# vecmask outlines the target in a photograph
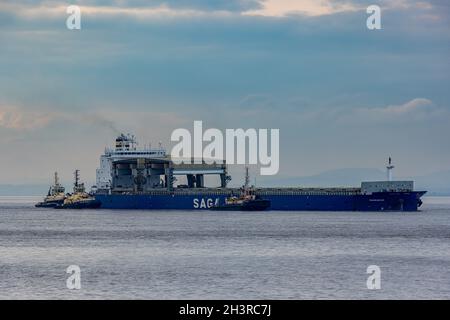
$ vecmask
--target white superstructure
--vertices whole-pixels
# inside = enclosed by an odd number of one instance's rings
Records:
[[[106,148],[104,154],[100,158],[100,166],[96,171],[96,187],[99,189],[110,189],[112,178],[112,162],[119,160],[124,160],[132,158],[154,159],[166,157],[166,150],[159,144],[159,148],[152,149],[151,147],[137,148],[137,144],[134,136],[121,134],[115,141],[115,148]]]
[[[386,166],[387,172],[387,181],[393,181],[392,171],[395,167],[392,163],[392,159],[390,156],[388,160],[388,165]]]

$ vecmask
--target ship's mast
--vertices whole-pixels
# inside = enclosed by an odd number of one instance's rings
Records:
[[[388,165],[386,166],[387,172],[387,181],[392,181],[393,179],[392,175],[392,171],[395,167],[392,163],[392,159],[390,156],[388,160]]]
[[[79,171],[77,168],[74,173],[75,178],[74,189],[74,193],[83,193],[85,192],[85,188],[84,183],[80,183]]]
[[[244,188],[247,189],[248,189],[250,183],[249,168],[247,165],[245,168],[245,179]]]
[[[79,171],[77,168],[74,173],[75,181],[74,185],[76,189],[79,185]]]
[[[56,171],[54,174],[54,182],[53,186],[50,187],[49,195],[55,195],[59,193],[64,193],[65,191],[64,187],[60,184],[58,174]]]
[[[54,186],[58,186],[59,185],[59,181],[58,174],[56,171],[54,174]]]

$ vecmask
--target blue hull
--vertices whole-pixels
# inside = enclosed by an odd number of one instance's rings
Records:
[[[411,192],[382,192],[365,195],[360,194],[354,195],[266,195],[261,197],[271,202],[270,210],[303,211],[417,211],[421,204],[420,198],[426,192],[416,191]],[[207,194],[187,195],[175,194],[171,195],[167,194],[160,195],[146,194],[97,194],[96,199],[101,202],[101,208],[114,209],[146,209],[185,210],[206,210],[216,205],[220,205],[224,204],[227,195],[213,195]]]

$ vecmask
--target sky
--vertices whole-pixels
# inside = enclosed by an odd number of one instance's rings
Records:
[[[194,120],[203,120],[205,128],[280,128],[280,176],[306,176],[340,168],[383,168],[387,157],[393,156],[398,176],[412,176],[450,170],[450,40],[450,2],[442,0],[353,1],[349,0],[75,0],[69,2],[52,0],[1,0],[0,8],[0,184],[45,183],[51,180],[52,172],[58,170],[63,180],[70,181],[75,168],[80,169],[84,180],[94,181],[98,159],[104,148],[111,145],[119,132],[134,133],[142,145],[161,142],[171,150],[170,133],[177,128],[192,128]],[[368,30],[366,8],[374,3],[382,8],[382,30]],[[70,3],[81,7],[81,30],[68,30],[66,8]]]

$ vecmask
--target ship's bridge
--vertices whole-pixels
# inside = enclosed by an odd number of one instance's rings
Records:
[[[145,146],[142,148],[137,148],[137,143],[135,137],[131,135],[120,134],[115,141],[115,148],[105,148],[105,152],[100,158],[100,166],[96,171],[96,185],[99,190],[109,190],[112,185],[112,166],[113,162],[121,160],[141,158],[148,159],[162,159],[166,157],[166,151],[159,142],[159,148],[151,148],[151,146]]]
[[[161,157],[166,157],[166,151],[159,142],[159,148],[151,148],[150,146],[137,149],[137,141],[133,135],[129,135],[121,134],[116,138],[115,143],[115,149],[109,148],[105,148],[105,156],[114,158],[115,159],[125,158],[140,157],[146,158]]]
[[[105,155],[110,157],[114,159],[133,158],[139,157],[142,158],[157,158],[166,157],[166,153],[165,149],[147,149],[147,148],[136,150],[117,150],[106,148],[105,151]]]

